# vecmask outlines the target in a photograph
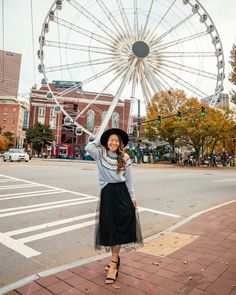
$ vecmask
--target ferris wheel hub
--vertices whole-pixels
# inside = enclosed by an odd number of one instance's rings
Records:
[[[144,58],[148,56],[150,51],[148,44],[143,41],[136,41],[132,46],[132,51],[135,56],[139,58]]]

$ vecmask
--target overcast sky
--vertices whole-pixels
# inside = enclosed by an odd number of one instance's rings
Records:
[[[2,15],[2,2],[4,1],[5,33],[5,39],[4,50],[15,52],[22,54],[22,59],[19,92],[22,93],[28,92],[34,83],[34,77],[32,47],[31,22],[30,0],[5,0],[0,0],[1,6],[1,17]],[[229,92],[231,85],[228,81],[228,75],[231,70],[229,63],[229,56],[233,43],[236,43],[236,19],[235,15],[236,7],[236,0],[202,0],[200,1],[211,17],[216,26],[223,44],[226,64],[225,92]],[[51,5],[54,1],[48,0],[33,0],[33,15],[34,37],[35,54],[37,53],[38,47],[38,38],[41,32],[41,28],[48,11]],[[42,75],[37,72],[38,59],[35,56],[36,70],[36,82],[39,86],[42,78]],[[1,31],[0,49],[3,49],[2,34],[2,21],[0,25]]]

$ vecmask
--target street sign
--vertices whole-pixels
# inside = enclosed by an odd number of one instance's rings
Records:
[[[78,81],[64,81],[58,80],[54,80],[53,79],[52,84],[56,86],[54,87],[61,88],[70,88],[74,86],[79,86],[77,87],[81,89],[82,87],[82,82]]]

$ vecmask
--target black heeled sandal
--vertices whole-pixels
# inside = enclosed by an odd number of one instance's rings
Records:
[[[118,259],[117,261],[113,261],[112,259],[112,262],[116,264],[116,270],[115,277],[110,277],[107,275],[105,282],[107,284],[111,284],[115,282],[118,276],[119,272],[120,260],[118,255]],[[109,268],[110,270],[110,265]]]
[[[108,271],[110,269],[110,265],[108,263],[105,267],[105,271]],[[118,255],[117,265],[118,269],[120,265],[120,258]]]

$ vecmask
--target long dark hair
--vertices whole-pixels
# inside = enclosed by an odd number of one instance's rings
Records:
[[[121,137],[117,134],[116,134],[118,138],[119,142],[119,146],[117,150],[116,149],[117,156],[118,154],[117,161],[117,174],[118,174],[123,170],[125,170],[126,161],[125,160],[125,152],[123,143]],[[106,147],[107,151],[109,150],[108,145],[108,140],[107,143]]]

